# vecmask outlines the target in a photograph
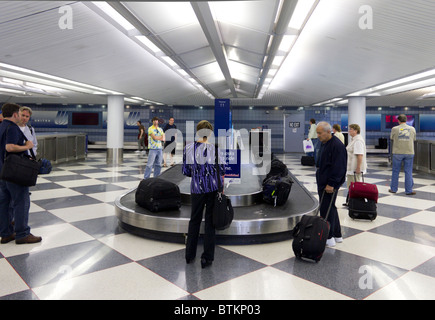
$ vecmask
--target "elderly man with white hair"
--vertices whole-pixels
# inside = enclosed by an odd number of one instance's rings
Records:
[[[317,166],[316,177],[318,188],[319,199],[321,199],[323,193],[325,190],[323,202],[320,205],[320,215],[325,218],[330,203],[333,202],[331,208],[327,221],[330,223],[330,230],[327,242],[327,246],[331,247],[335,246],[336,242],[341,242],[343,241],[338,213],[335,203],[336,197],[334,199],[334,191],[339,189],[345,181],[347,165],[347,152],[343,143],[336,137],[332,136],[332,128],[330,124],[326,122],[319,122],[316,129],[319,142],[319,151],[316,166]]]

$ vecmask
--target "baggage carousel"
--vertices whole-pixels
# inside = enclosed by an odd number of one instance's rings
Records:
[[[291,238],[291,232],[303,215],[314,213],[318,206],[318,202],[304,186],[289,172],[294,181],[288,200],[283,206],[276,207],[262,202],[262,183],[264,176],[256,175],[256,167],[252,165],[242,165],[241,184],[231,184],[225,187],[225,194],[231,199],[234,209],[234,220],[228,229],[216,232],[216,239],[218,244],[247,244],[273,242]],[[121,228],[130,233],[144,237],[163,241],[184,243],[188,228],[191,210],[190,201],[190,178],[181,174],[181,163],[165,171],[158,177],[178,184],[182,199],[182,207],[178,210],[153,213],[135,204],[135,195],[136,189],[131,190],[115,199],[116,214]],[[200,231],[203,232],[203,224]]]

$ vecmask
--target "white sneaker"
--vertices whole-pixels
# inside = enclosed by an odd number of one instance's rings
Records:
[[[343,242],[343,238],[341,237],[337,238],[334,238],[336,243],[342,243]]]
[[[330,238],[332,239],[327,239],[326,244],[327,247],[334,247],[336,244],[336,242],[334,238]]]
[[[139,150],[137,150],[133,152],[137,153],[140,153],[142,151]]]

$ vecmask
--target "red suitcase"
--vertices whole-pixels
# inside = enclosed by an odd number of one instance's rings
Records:
[[[376,204],[378,200],[378,190],[376,185],[374,184],[365,183],[363,178],[363,182],[351,182],[349,189],[349,198],[363,198],[373,200],[374,200]]]

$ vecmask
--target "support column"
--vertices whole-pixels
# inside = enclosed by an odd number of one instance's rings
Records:
[[[361,130],[360,134],[362,138],[366,141],[366,97],[349,97],[348,102],[348,125],[353,124],[357,124],[360,126]]]
[[[123,155],[124,133],[124,96],[108,96],[108,103],[107,126],[107,163],[115,164],[119,164],[123,162]]]

